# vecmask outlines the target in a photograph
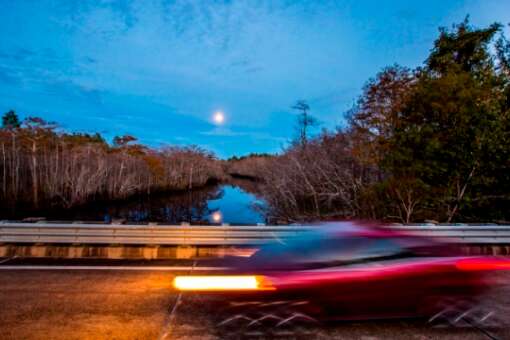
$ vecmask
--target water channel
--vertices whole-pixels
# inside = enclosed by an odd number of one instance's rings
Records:
[[[19,220],[27,218],[44,218],[48,220],[88,221],[137,223],[152,222],[175,224],[186,222],[196,224],[220,223],[239,224],[254,224],[266,222],[261,209],[264,205],[263,201],[250,191],[254,184],[241,180],[237,180],[226,184],[211,185],[195,190],[135,197],[127,200],[116,201],[96,202],[75,208],[69,209],[54,208],[36,212],[24,211],[18,207],[15,211],[5,211],[0,214],[0,219],[14,219]]]

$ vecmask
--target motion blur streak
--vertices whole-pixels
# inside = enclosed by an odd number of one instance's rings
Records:
[[[263,246],[249,258],[231,258],[223,264],[229,268],[227,276],[177,277],[175,285],[177,289],[207,293],[222,291],[212,300],[225,310],[225,315],[220,316],[219,324],[225,325],[246,317],[252,321],[270,317],[282,320],[293,320],[297,315],[303,318],[323,321],[407,317],[425,317],[437,323],[463,319],[468,312],[474,319],[469,321],[480,326],[498,322],[498,317],[492,307],[485,304],[484,297],[491,290],[501,288],[501,284],[494,275],[496,270],[510,269],[510,261],[503,258],[485,256],[471,257],[450,244],[361,222],[352,221],[343,223],[331,223],[303,233],[282,243],[273,242]],[[438,320],[437,314],[446,320]]]
[[[456,267],[460,270],[467,271],[473,271],[496,270],[510,270],[510,261],[502,259],[480,258],[475,258],[473,259],[464,259],[460,260],[456,263]]]
[[[174,280],[174,287],[179,290],[194,291],[192,290],[201,291],[210,291],[233,290],[250,290],[271,289],[267,284],[267,280],[261,277],[251,275],[249,276],[177,276]]]

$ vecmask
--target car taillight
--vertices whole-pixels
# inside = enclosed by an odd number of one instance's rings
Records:
[[[267,277],[254,275],[204,275],[198,276],[179,276],[175,277],[173,284],[177,290],[186,291],[239,291],[262,290],[275,290],[271,282]]]
[[[483,259],[479,259],[473,258],[475,259],[463,259],[456,262],[456,266],[459,270],[468,271],[474,271],[495,270],[510,270],[510,261],[502,259],[489,259],[491,258]]]

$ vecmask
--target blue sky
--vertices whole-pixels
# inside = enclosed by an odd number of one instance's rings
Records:
[[[495,21],[510,23],[510,1],[435,1],[226,1],[134,0],[130,1],[0,0],[0,110],[16,109],[22,116],[35,115],[57,122],[70,131],[101,132],[109,138],[122,134],[133,134],[146,144],[157,146],[164,144],[198,144],[213,151],[220,157],[257,152],[277,152],[292,137],[295,116],[290,107],[296,99],[307,99],[322,127],[331,128],[342,124],[343,113],[352,106],[364,83],[384,66],[396,63],[411,67],[421,64],[428,54],[440,26],[449,26],[469,14],[474,25],[485,26]],[[215,110],[225,111],[226,121],[221,127],[213,124],[212,115]]]

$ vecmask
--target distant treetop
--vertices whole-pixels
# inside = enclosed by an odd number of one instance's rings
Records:
[[[136,137],[129,135],[126,135],[122,136],[116,136],[113,138],[113,142],[114,146],[120,147],[125,146],[132,142],[134,142],[138,139]]]
[[[233,156],[226,160],[229,161],[238,161],[251,158],[262,157],[267,158],[272,157],[275,155],[268,153],[251,153],[246,155],[240,156]]]
[[[21,124],[17,115],[14,110],[10,110],[4,114],[2,118],[2,128],[7,129],[12,129],[19,128]]]

